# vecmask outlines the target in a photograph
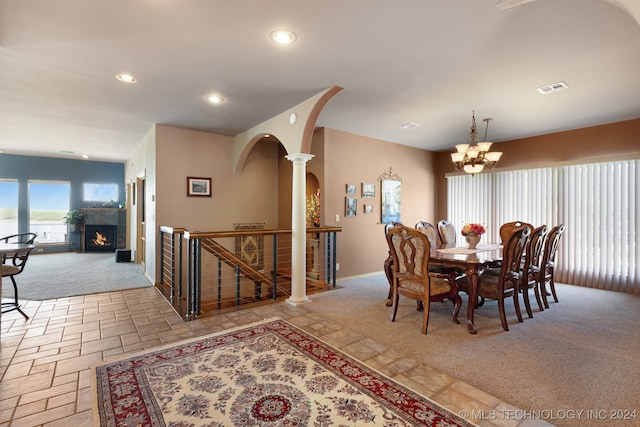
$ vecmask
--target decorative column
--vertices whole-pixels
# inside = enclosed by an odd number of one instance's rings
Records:
[[[306,181],[306,162],[315,156],[308,154],[298,153],[285,156],[286,159],[290,160],[293,164],[292,191],[292,249],[291,265],[292,281],[291,295],[286,301],[293,305],[299,305],[309,302],[306,292],[306,203],[305,199],[306,193],[305,189]]]

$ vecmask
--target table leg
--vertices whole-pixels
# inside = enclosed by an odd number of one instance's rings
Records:
[[[468,266],[465,272],[469,286],[469,291],[467,313],[467,322],[468,332],[471,334],[476,334],[477,330],[474,324],[474,310],[477,302],[478,294],[479,280],[479,276],[477,267],[473,266]]]

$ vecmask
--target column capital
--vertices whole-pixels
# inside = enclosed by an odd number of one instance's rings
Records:
[[[296,153],[294,154],[290,154],[285,156],[285,158],[293,162],[294,163],[305,163],[312,159],[315,156],[311,154],[301,153]]]

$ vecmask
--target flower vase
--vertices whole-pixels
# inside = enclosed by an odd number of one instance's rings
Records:
[[[466,234],[465,238],[468,244],[468,248],[471,249],[476,249],[477,245],[482,237],[480,235],[473,233],[471,233],[467,235]]]

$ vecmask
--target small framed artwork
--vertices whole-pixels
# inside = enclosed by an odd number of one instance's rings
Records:
[[[375,197],[375,184],[369,183],[362,183],[362,197],[367,198],[371,198]]]
[[[369,214],[373,213],[373,205],[364,205],[364,212],[365,214]]]
[[[346,184],[346,193],[349,194],[356,194],[356,185],[354,184]]]
[[[346,200],[345,207],[345,217],[355,217],[357,212],[357,198],[347,197],[344,199]]]
[[[211,197],[211,178],[195,177],[187,177],[187,197]]]

